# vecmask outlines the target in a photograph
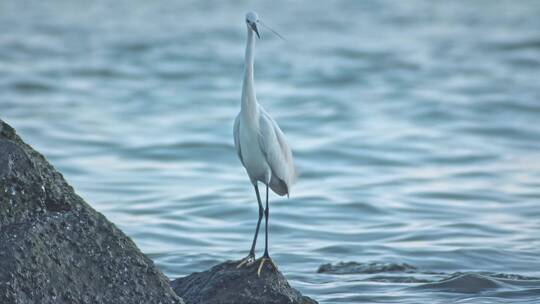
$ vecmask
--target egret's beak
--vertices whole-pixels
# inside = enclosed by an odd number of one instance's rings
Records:
[[[255,22],[251,23],[250,24],[251,29],[255,32],[258,38],[260,39],[260,37],[257,26]]]

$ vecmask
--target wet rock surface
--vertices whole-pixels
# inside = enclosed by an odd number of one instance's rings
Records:
[[[308,297],[300,295],[300,292],[290,286],[282,274],[269,263],[264,264],[260,277],[256,274],[259,266],[259,260],[248,266],[237,268],[240,261],[228,261],[217,265],[206,271],[195,273],[185,277],[174,280],[171,284],[175,292],[185,300],[188,304],[226,304],[230,303],[257,304],[267,303],[268,304],[316,304],[316,301]]]
[[[388,272],[411,272],[417,269],[413,266],[405,263],[400,264],[390,263],[369,263],[347,262],[338,262],[340,263],[332,264],[329,263],[321,265],[317,271],[318,273],[339,274],[368,274]]]
[[[167,279],[128,237],[102,215],[94,210],[80,198],[57,171],[46,161],[44,157],[22,141],[11,127],[0,119],[0,303],[182,303],[181,299],[172,290]]]

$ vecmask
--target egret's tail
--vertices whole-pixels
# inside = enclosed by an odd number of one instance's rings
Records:
[[[269,185],[269,186],[272,190],[272,191],[281,196],[288,195],[289,195],[289,186],[282,180],[278,178],[274,175],[272,175]]]

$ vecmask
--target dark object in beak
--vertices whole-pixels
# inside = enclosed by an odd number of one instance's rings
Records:
[[[255,32],[258,38],[260,39],[260,37],[256,23],[251,23],[250,25],[251,29]]]

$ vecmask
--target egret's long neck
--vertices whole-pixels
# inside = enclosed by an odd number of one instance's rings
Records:
[[[247,31],[247,42],[245,54],[245,68],[242,93],[241,111],[245,114],[250,118],[255,118],[257,110],[257,105],[255,93],[254,82],[254,56],[255,40],[254,35],[252,30],[248,28]]]

